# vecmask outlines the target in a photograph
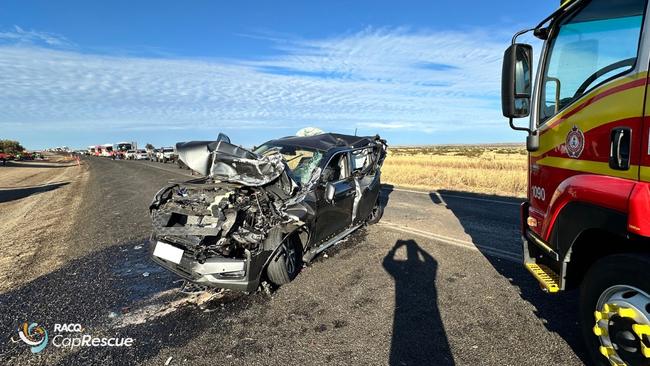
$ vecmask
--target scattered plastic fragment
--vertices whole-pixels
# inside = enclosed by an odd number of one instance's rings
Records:
[[[144,272],[143,275],[145,277],[147,277],[151,274],[148,272]]]
[[[166,366],[168,366],[173,358],[171,355],[170,358],[169,356],[164,364]]]

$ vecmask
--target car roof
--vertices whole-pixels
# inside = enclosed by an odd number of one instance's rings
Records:
[[[264,144],[281,145],[308,148],[316,150],[326,151],[338,147],[338,148],[345,147],[353,148],[360,147],[367,145],[373,141],[374,137],[366,136],[356,136],[333,133],[326,133],[312,136],[289,136],[269,141]]]

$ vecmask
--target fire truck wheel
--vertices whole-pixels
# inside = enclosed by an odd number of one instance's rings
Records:
[[[650,267],[650,256],[636,253],[612,255],[599,260],[590,268],[582,282],[580,293],[580,322],[584,340],[590,357],[594,365],[605,366],[616,364],[625,364],[631,366],[650,365],[650,277],[647,272]]]

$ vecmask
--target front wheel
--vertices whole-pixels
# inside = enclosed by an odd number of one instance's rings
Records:
[[[598,261],[590,268],[581,285],[580,302],[580,317],[581,327],[588,353],[595,365],[606,366],[617,364],[625,364],[629,366],[650,366],[650,278],[647,271],[650,266],[650,256],[641,254],[621,254],[606,257]]]
[[[271,260],[267,268],[267,277],[272,283],[279,286],[291,282],[298,274],[302,267],[302,246],[300,241],[296,236],[291,235],[284,242]]]
[[[378,197],[376,202],[371,211],[366,223],[370,225],[378,223],[381,219],[383,215],[384,210],[384,206],[381,201],[381,197]]]

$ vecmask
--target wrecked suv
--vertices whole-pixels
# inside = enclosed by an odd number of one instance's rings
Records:
[[[154,261],[184,278],[198,284],[249,292],[256,290],[262,280],[266,279],[277,285],[288,283],[300,272],[302,265],[361,226],[378,222],[384,212],[380,200],[380,169],[386,154],[386,142],[378,137],[362,137],[329,133],[305,137],[287,137],[270,141],[251,151],[234,145],[223,134],[214,142],[193,141],[176,145],[179,157],[188,167],[204,176],[184,183],[172,183],[157,193],[150,207],[153,229],[150,252]]]

